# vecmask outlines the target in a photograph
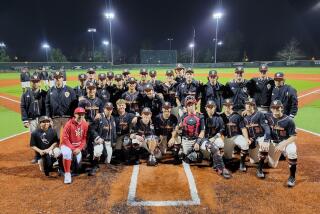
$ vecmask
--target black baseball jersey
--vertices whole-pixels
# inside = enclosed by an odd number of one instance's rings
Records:
[[[160,114],[156,116],[154,124],[155,130],[156,135],[160,136],[158,135],[166,136],[168,140],[169,139],[172,137],[172,131],[174,130],[178,123],[178,119],[173,115],[172,114],[166,119],[164,118],[162,113],[160,113]]]
[[[116,128],[117,134],[118,136],[123,135],[128,135],[130,132],[131,125],[132,123],[133,118],[134,120],[135,114],[133,113],[124,112],[126,113],[123,115],[118,115],[120,114],[115,115]]]
[[[154,89],[155,92],[157,93],[161,93],[162,86],[161,88],[162,82],[158,80],[149,80],[148,83],[152,85]]]
[[[21,105],[20,103],[21,109],[21,115],[22,121],[32,120],[37,118],[38,117],[43,116],[46,114],[45,103],[47,92],[41,89],[34,91],[32,89],[28,88],[28,89],[21,97]]]
[[[40,73],[41,80],[48,80],[49,78],[49,74],[48,74],[47,70],[41,70]]]
[[[114,143],[115,142],[117,137],[116,130],[116,125],[115,120],[113,116],[111,116],[108,118],[106,117],[104,113],[102,113],[100,118],[97,119],[93,121],[93,122],[89,127],[89,129],[90,135],[93,140],[97,138],[98,137],[100,137],[106,141],[111,141],[111,143]]]
[[[127,91],[126,92],[122,94],[122,100],[123,98],[126,102],[126,111],[132,113],[140,112],[138,101],[139,91],[135,91],[134,93],[129,93],[131,92]]]
[[[246,80],[241,81],[243,82],[238,82],[234,80],[230,80],[226,85],[226,96],[231,98],[234,104],[234,111],[244,110],[245,106],[245,100],[249,97],[249,93],[248,86],[247,87],[248,81]]]
[[[46,115],[50,117],[72,116],[77,104],[77,98],[75,93],[73,89],[68,86],[64,86],[60,88],[58,88],[54,86],[49,89],[46,98]]]
[[[295,89],[290,86],[285,84],[286,85],[284,85],[280,87],[275,87],[273,88],[271,101],[278,100],[279,100],[282,102],[284,110],[284,114],[289,115],[295,116],[297,114],[298,110],[298,102],[297,93]]]
[[[30,73],[28,72],[21,72],[20,77],[20,82],[26,82],[30,81]]]
[[[243,117],[236,112],[234,112],[230,115],[228,117],[225,113],[221,114],[221,116],[223,120],[225,125],[225,129],[224,136],[228,137],[229,138],[239,135],[242,135],[242,131],[241,130],[246,127],[245,126],[243,119]]]
[[[38,128],[33,132],[31,134],[30,143],[30,147],[36,147],[42,150],[44,150],[50,148],[51,145],[55,143],[59,143],[59,140],[56,132],[50,126],[49,129],[47,131],[41,130],[43,129]]]
[[[264,137],[265,141],[269,141],[271,137],[270,128],[268,124],[267,120],[265,116],[262,112],[257,111],[250,115],[246,115],[244,118],[244,122],[246,127],[248,131],[249,138],[251,138],[255,140],[259,137],[265,136]]]
[[[271,102],[271,98],[272,92],[273,89],[275,84],[273,79],[269,77],[265,77],[267,78],[253,78],[248,82],[248,86],[250,94],[251,97],[255,99],[256,103],[257,106],[262,107],[269,107]]]
[[[221,133],[219,134],[224,134],[225,130],[225,127],[224,122],[221,116],[217,114],[215,114],[210,117],[207,114],[205,117],[205,137],[208,138],[214,137],[216,134]]]
[[[148,82],[149,81],[143,81],[145,82],[139,81],[137,84],[137,90],[142,94],[144,94],[144,89],[146,84],[147,86]]]
[[[186,97],[189,95],[190,95],[194,96],[197,101],[200,97],[200,85],[198,81],[194,80],[193,79],[191,83],[187,83],[186,81],[180,84],[179,85],[176,92],[176,96],[179,100],[182,106],[184,106],[184,102]]]
[[[164,100],[165,101],[171,103],[172,107],[176,107],[177,106],[176,101],[176,89],[178,85],[178,83],[176,82],[172,82],[174,83],[170,84],[167,82],[161,84],[161,93],[163,94]]]
[[[266,114],[266,116],[268,123],[271,128],[271,138],[275,143],[279,143],[282,141],[287,139],[292,136],[296,136],[296,129],[295,124],[292,118],[286,115],[284,115],[280,118],[276,118],[270,113],[268,114]]]
[[[86,94],[86,87],[84,86],[85,87],[78,86],[77,85],[74,89],[77,99],[80,97],[82,97],[86,96],[87,92]]]
[[[104,104],[110,101],[110,94],[108,88],[109,87],[103,87],[101,88],[97,88],[97,98],[98,96],[101,100],[103,104]]]
[[[95,118],[98,113],[103,113],[103,103],[101,99],[97,97],[93,98],[95,99],[88,98],[86,95],[83,100],[79,101],[79,102],[78,106],[83,108],[86,110],[86,114],[85,116],[87,121],[89,122],[93,122]]]
[[[133,132],[140,136],[142,136],[146,137],[151,135],[155,135],[155,132],[154,127],[151,121],[147,124],[145,124],[142,122],[142,118],[140,116],[137,121],[137,123],[135,127],[134,125]]]
[[[116,106],[116,101],[122,97],[122,95],[126,90],[127,92],[127,89],[124,84],[122,88],[120,88],[115,85],[112,86],[108,86],[108,88],[110,95],[110,103],[111,101],[113,105]]]
[[[155,117],[161,112],[162,108],[163,100],[156,94],[151,98],[150,98],[145,94],[139,94],[138,98],[137,99],[138,102],[140,107],[140,111],[141,111],[146,107],[150,108],[152,112],[152,121],[154,121]]]
[[[201,92],[202,96],[201,100],[201,104],[200,108],[201,112],[206,112],[205,107],[207,101],[212,100],[215,102],[216,106],[216,112],[221,112],[222,110],[222,106],[224,98],[225,90],[225,86],[217,81],[216,85],[212,85],[209,81],[208,83],[202,86]]]
[[[176,75],[175,80],[178,84],[182,83],[186,81],[185,77],[177,76]]]

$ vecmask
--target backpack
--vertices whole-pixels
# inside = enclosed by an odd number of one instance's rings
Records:
[[[184,117],[182,125],[183,127],[183,135],[190,138],[193,137],[198,137],[199,133],[200,119],[200,117],[198,115],[194,114],[190,114],[185,117]]]

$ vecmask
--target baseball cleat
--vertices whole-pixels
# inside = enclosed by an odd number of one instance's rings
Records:
[[[65,173],[64,178],[64,183],[67,184],[71,184],[72,182],[71,173],[69,172],[70,173]]]
[[[94,166],[90,171],[89,169],[88,176],[95,176],[98,170],[98,167]]]
[[[241,162],[240,161],[240,165],[239,170],[242,172],[246,172],[247,170],[247,168],[245,164]]]
[[[230,172],[225,168],[221,169],[223,170],[218,170],[218,173],[226,179],[230,179],[232,177]]]
[[[265,178],[265,174],[264,173],[261,169],[257,169],[256,174],[257,177],[261,179],[264,179]]]
[[[148,166],[156,166],[158,164],[156,159],[154,155],[150,155],[148,160],[147,163]]]
[[[294,177],[290,176],[288,179],[287,184],[288,187],[294,187],[295,185],[296,179]]]

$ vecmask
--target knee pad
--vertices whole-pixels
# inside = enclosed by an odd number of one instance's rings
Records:
[[[297,159],[288,159],[288,162],[290,166],[297,165]]]
[[[96,144],[98,145],[94,145],[93,151],[94,149],[93,153],[94,159],[95,157],[98,158],[102,155],[103,151],[103,144]]]

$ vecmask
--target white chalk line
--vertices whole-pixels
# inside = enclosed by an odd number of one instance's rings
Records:
[[[129,190],[127,204],[131,206],[183,206],[200,205],[200,199],[197,190],[194,178],[191,171],[189,164],[187,164],[183,162],[183,166],[185,173],[186,174],[189,186],[191,198],[191,200],[187,200],[165,201],[135,201],[137,185],[139,170],[139,165],[135,165],[133,168],[133,172],[131,177],[131,181],[129,186]]]
[[[297,127],[296,129],[310,134],[320,137],[320,133],[313,132],[308,130],[306,130],[302,128]]]
[[[320,89],[318,89],[313,91],[312,91],[308,93],[298,96],[298,98],[300,98],[313,94],[320,92]]]
[[[30,131],[24,131],[19,133],[3,138],[1,140],[0,138],[0,142],[10,139],[15,137],[29,132]]]
[[[2,98],[13,102],[18,103],[20,104],[21,102],[7,97],[3,96],[0,95],[0,98]]]

